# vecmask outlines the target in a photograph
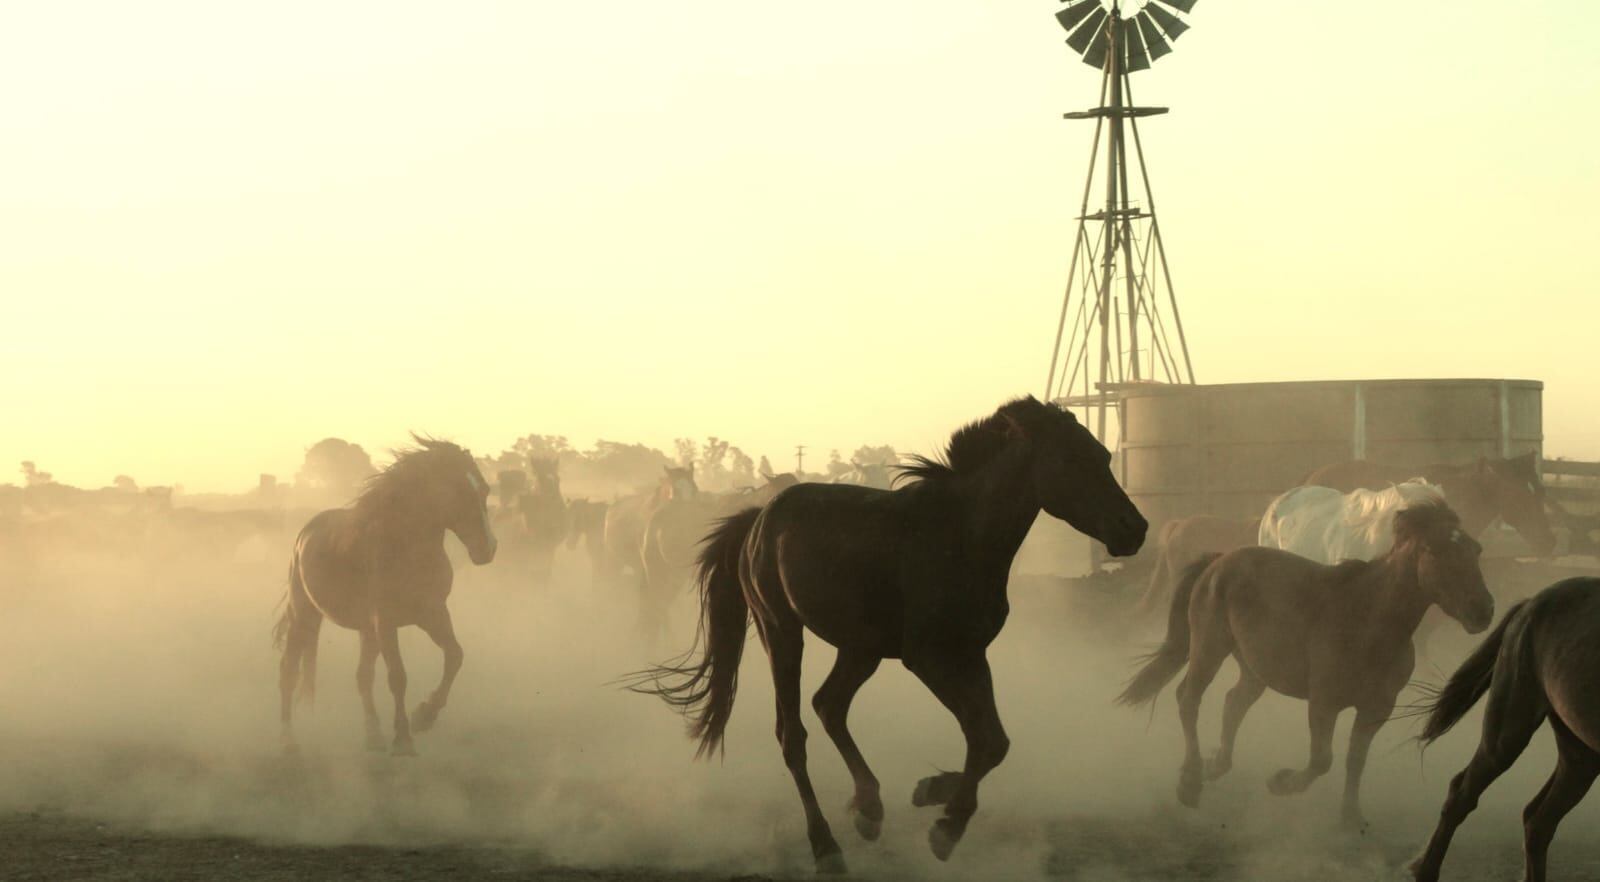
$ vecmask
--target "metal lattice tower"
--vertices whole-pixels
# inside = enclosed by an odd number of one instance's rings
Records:
[[[1197,0],[1147,0],[1132,17],[1123,18],[1121,0],[1070,0],[1056,17],[1069,33],[1066,43],[1090,65],[1103,71],[1098,107],[1064,114],[1065,119],[1095,119],[1095,134],[1046,388],[1046,398],[1068,408],[1082,408],[1088,425],[1103,442],[1107,439],[1107,411],[1117,406],[1112,394],[1121,384],[1146,382],[1195,383],[1194,373],[1166,258],[1138,130],[1138,119],[1168,112],[1166,107],[1140,107],[1133,103],[1129,75],[1172,51],[1168,40],[1175,40],[1189,27],[1177,13],[1189,13]],[[1090,207],[1097,179],[1102,181],[1103,198]]]

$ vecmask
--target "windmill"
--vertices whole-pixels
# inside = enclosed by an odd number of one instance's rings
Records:
[[[1195,0],[1070,0],[1055,16],[1068,33],[1067,44],[1087,64],[1103,71],[1098,107],[1064,114],[1066,119],[1094,119],[1095,134],[1045,395],[1064,407],[1085,409],[1086,423],[1105,442],[1107,411],[1116,406],[1113,394],[1121,384],[1145,382],[1194,383],[1194,374],[1171,281],[1136,121],[1167,112],[1167,108],[1134,105],[1128,76],[1171,52],[1171,44],[1189,28],[1183,17],[1193,10]],[[1104,198],[1090,206],[1097,178],[1101,179]],[[1139,9],[1125,19],[1122,6]]]

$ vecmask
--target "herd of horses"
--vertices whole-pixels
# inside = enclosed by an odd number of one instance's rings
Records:
[[[1009,616],[1007,586],[1013,558],[1040,512],[1060,519],[1122,558],[1141,551],[1149,525],[1114,477],[1111,453],[1069,413],[1028,396],[954,432],[942,458],[913,457],[894,488],[772,480],[764,488],[736,494],[701,494],[690,470],[668,470],[656,489],[612,504],[563,503],[561,541],[586,544],[597,571],[634,569],[651,605],[672,594],[666,587],[692,570],[698,577],[700,626],[694,647],[681,658],[625,677],[629,689],[658,697],[687,716],[700,757],[719,752],[735,701],[740,663],[751,623],[768,657],[776,697],[777,741],[803,806],[810,846],[818,872],[843,872],[846,864],[808,776],[800,665],[807,631],[838,650],[834,665],[811,701],[823,730],[846,762],[855,789],[846,809],[863,839],[878,839],[885,814],[882,790],[846,723],[854,696],[885,659],[898,659],[953,714],[967,743],[963,767],[918,781],[911,802],[943,809],[927,835],[934,856],[948,860],[977,810],[979,784],[1006,756],[1010,743],[998,714],[987,650]],[[1474,635],[1493,625],[1495,603],[1480,567],[1480,531],[1502,519],[1544,554],[1556,545],[1542,512],[1536,464],[1525,458],[1399,472],[1360,462],[1319,471],[1248,524],[1201,518],[1167,524],[1147,606],[1169,592],[1166,640],[1143,663],[1118,699],[1132,706],[1152,701],[1175,677],[1185,749],[1177,783],[1180,803],[1197,806],[1204,783],[1231,770],[1235,737],[1249,708],[1268,689],[1308,702],[1309,763],[1270,776],[1272,794],[1298,794],[1331,769],[1333,724],[1345,708],[1357,713],[1348,748],[1343,819],[1361,827],[1360,780],[1373,735],[1391,718],[1415,667],[1414,637],[1425,614],[1435,606]],[[394,706],[391,752],[407,756],[444,707],[463,658],[446,606],[453,576],[443,537],[453,532],[480,566],[497,554],[487,483],[469,452],[448,442],[420,437],[350,505],[312,518],[295,543],[285,607],[277,626],[283,737],[291,749],[295,693],[312,688],[319,628],[324,617],[360,635],[358,682],[371,748],[385,747],[372,693],[376,661],[383,657]],[[1444,686],[1424,699],[1424,742],[1441,737],[1488,694],[1482,742],[1470,765],[1451,781],[1437,830],[1411,869],[1418,880],[1436,880],[1452,834],[1492,780],[1510,766],[1542,722],[1549,719],[1560,751],[1558,769],[1525,813],[1527,879],[1544,879],[1545,854],[1556,824],[1584,795],[1600,768],[1600,579],[1573,579],[1513,607]],[[441,684],[409,716],[396,630],[419,626],[445,653]],[[1241,673],[1224,701],[1221,748],[1207,760],[1200,751],[1196,720],[1204,690],[1230,656]],[[531,497],[560,493],[556,470],[535,467]],[[554,505],[532,501],[520,507],[528,527],[559,514]]]

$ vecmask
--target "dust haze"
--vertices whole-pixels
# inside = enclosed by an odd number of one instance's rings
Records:
[[[697,610],[688,586],[673,601],[668,637],[641,636],[633,585],[594,585],[583,552],[558,550],[553,583],[534,588],[510,527],[502,526],[502,555],[489,567],[472,567],[454,537],[446,539],[457,571],[451,605],[467,662],[438,727],[418,740],[419,758],[400,759],[363,750],[354,632],[324,627],[314,709],[297,714],[300,753],[286,756],[277,738],[277,659],[267,637],[283,587],[296,516],[225,542],[172,515],[140,519],[141,527],[69,532],[66,519],[11,522],[1,634],[8,669],[0,682],[0,813],[78,819],[164,837],[226,836],[282,845],[465,849],[463,858],[656,874],[811,876],[800,806],[774,740],[772,691],[758,643],[747,654],[724,760],[696,764],[680,719],[656,700],[616,689],[613,679],[689,648]],[[852,787],[838,755],[807,707],[811,774],[854,873],[877,878],[1230,879],[1395,879],[1431,829],[1446,783],[1476,745],[1476,718],[1421,757],[1409,721],[1394,722],[1379,735],[1366,779],[1367,834],[1338,833],[1339,766],[1302,798],[1272,798],[1264,787],[1270,771],[1306,760],[1305,704],[1269,694],[1246,721],[1233,774],[1208,787],[1200,811],[1181,810],[1172,796],[1182,747],[1169,690],[1150,715],[1111,706],[1135,656],[1158,639],[1157,625],[1128,611],[1141,586],[1059,577],[1081,569],[1084,546],[1063,525],[1040,523],[1013,573],[1011,622],[990,651],[1002,715],[1014,744],[1007,761],[984,781],[979,812],[954,858],[942,866],[927,853],[925,836],[938,811],[910,806],[912,784],[935,768],[959,768],[964,747],[955,720],[897,663],[886,664],[855,700],[850,725],[883,785],[888,814],[880,842],[860,842],[842,809]],[[1554,751],[1543,734],[1514,770],[1492,788],[1445,865],[1451,879],[1508,878],[1519,864],[1520,809],[1552,768]],[[1563,871],[1600,861],[1594,803],[1570,816],[1554,848]],[[402,634],[413,704],[437,681],[440,653],[412,628]],[[1432,663],[1449,671],[1472,643],[1453,626],[1434,639]],[[1206,701],[1202,740],[1214,746],[1230,661]],[[819,684],[834,651],[811,636],[805,665],[807,694]],[[380,684],[378,702],[387,726],[389,699]]]

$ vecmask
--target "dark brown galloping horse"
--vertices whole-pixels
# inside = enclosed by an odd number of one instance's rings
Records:
[[[1357,489],[1378,490],[1418,477],[1439,486],[1451,508],[1460,516],[1463,530],[1475,537],[1479,537],[1497,517],[1516,530],[1538,556],[1546,556],[1553,552],[1557,542],[1545,509],[1545,490],[1538,471],[1537,454],[1530,454],[1504,459],[1482,458],[1466,464],[1439,464],[1415,468],[1389,466],[1362,460],[1355,460],[1322,467],[1307,477],[1302,485],[1328,487],[1348,493]]]
[[[282,733],[286,747],[293,747],[291,713],[297,684],[313,692],[318,637],[323,617],[360,634],[357,682],[364,708],[368,748],[377,750],[385,747],[372,691],[377,658],[383,657],[394,702],[392,753],[414,756],[412,729],[405,707],[406,673],[399,649],[398,628],[418,625],[444,653],[444,674],[438,687],[415,711],[415,729],[420,732],[433,726],[464,658],[446,604],[454,575],[443,545],[446,531],[453,532],[467,548],[473,564],[491,563],[497,548],[487,509],[488,486],[469,452],[449,442],[413,436],[419,446],[397,452],[393,465],[369,479],[362,494],[348,507],[324,511],[311,519],[299,534],[290,568],[285,610],[274,629],[274,642],[283,652],[280,671]]]
[[[1418,882],[1438,882],[1441,864],[1456,829],[1473,809],[1486,788],[1515,762],[1540,726],[1548,720],[1559,752],[1555,771],[1524,811],[1525,882],[1545,882],[1547,852],[1558,824],[1583,798],[1600,772],[1600,578],[1575,578],[1558,582],[1513,609],[1462,665],[1432,701],[1421,741],[1429,744],[1447,733],[1486,693],[1488,697],[1479,748],[1465,769],[1451,780],[1439,823],[1424,852],[1410,867]]]
[[[1348,751],[1343,814],[1347,826],[1360,827],[1359,787],[1368,749],[1378,729],[1390,718],[1398,695],[1408,682],[1415,665],[1412,636],[1426,611],[1436,603],[1472,633],[1483,631],[1492,621],[1494,605],[1477,562],[1481,547],[1461,529],[1458,517],[1442,503],[1423,503],[1400,510],[1394,516],[1394,545],[1374,561],[1350,560],[1330,567],[1276,548],[1247,547],[1201,561],[1187,570],[1172,599],[1166,640],[1117,699],[1130,706],[1152,701],[1172,678],[1189,667],[1176,692],[1186,749],[1179,776],[1178,801],[1197,807],[1204,777],[1214,779],[1231,770],[1235,737],[1245,714],[1267,689],[1309,702],[1310,758],[1305,770],[1281,769],[1268,780],[1269,791],[1277,795],[1299,794],[1332,767],[1332,735],[1338,715],[1348,707],[1357,710]],[[1230,655],[1239,662],[1239,681],[1225,696],[1221,746],[1209,764],[1202,763],[1196,723],[1203,694]]]
[[[570,530],[567,507],[560,486],[559,461],[553,458],[530,457],[529,463],[533,478],[532,489],[520,495],[518,504],[528,536],[532,556],[531,567],[534,585],[543,587],[549,583],[555,551]]]
[[[1069,414],[1029,397],[1014,401],[952,435],[944,463],[920,458],[904,470],[917,480],[894,491],[835,484],[803,484],[786,489],[767,505],[729,516],[708,536],[699,561],[702,614],[698,661],[643,671],[631,688],[659,696],[688,715],[702,757],[719,749],[734,701],[739,663],[751,616],[770,658],[777,699],[777,738],[803,804],[812,852],[819,872],[842,872],[846,866],[808,778],[800,689],[802,647],[807,629],[839,649],[834,666],[812,704],[854,779],[855,793],[848,806],[860,835],[876,839],[884,816],[878,783],[845,725],[851,699],[884,659],[900,659],[955,716],[968,743],[964,771],[925,778],[912,795],[915,805],[945,805],[928,838],[935,857],[947,859],[976,811],[978,782],[1005,758],[1009,745],[996,708],[986,649],[1006,622],[1008,570],[1022,540],[1042,509],[1105,543],[1113,555],[1130,555],[1141,546],[1148,525],[1114,480],[1107,450]]]

